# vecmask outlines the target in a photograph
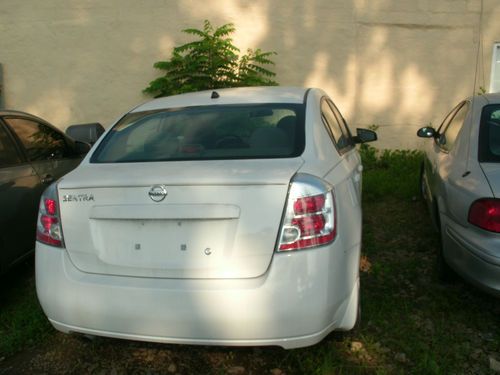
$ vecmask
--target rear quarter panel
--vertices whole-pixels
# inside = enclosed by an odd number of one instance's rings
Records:
[[[355,148],[341,155],[337,150],[325,128],[321,115],[320,106],[321,98],[328,95],[323,91],[318,89],[311,89],[307,98],[306,119],[306,147],[303,155],[304,163],[299,172],[311,174],[326,179],[334,188],[335,199],[337,214],[338,236],[341,236],[346,248],[350,248],[354,246],[359,246],[361,238],[361,159]]]
[[[338,252],[332,259],[343,262],[345,271],[340,277],[350,291],[353,288],[359,276],[359,262],[361,242],[362,224],[361,195],[361,159],[355,147],[344,154],[340,155],[325,128],[320,111],[320,99],[327,94],[320,90],[311,90],[307,99],[306,118],[306,148],[303,156],[304,164],[298,172],[311,174],[322,178],[331,184],[334,189],[336,212],[336,222],[337,234],[332,251]]]
[[[469,227],[468,214],[471,203],[477,199],[484,197],[492,197],[492,192],[485,175],[478,161],[478,142],[480,115],[482,108],[485,103],[483,98],[477,98],[472,105],[458,136],[455,146],[448,154],[440,152],[440,158],[438,182],[436,180],[436,192],[440,213],[447,216],[456,223],[464,227]]]

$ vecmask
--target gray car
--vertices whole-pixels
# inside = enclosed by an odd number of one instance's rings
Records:
[[[40,197],[46,187],[77,166],[80,162],[82,157],[90,148],[87,144],[73,140],[45,121],[35,116],[22,112],[1,110],[0,115],[0,264],[0,274],[28,255],[34,249],[37,213]]]
[[[465,279],[486,291],[500,297],[500,94],[487,94],[467,99],[459,103],[445,118],[437,130],[430,127],[421,128],[416,135],[430,140],[426,144],[426,155],[421,172],[421,186],[422,194],[428,205],[433,222],[441,234],[442,246],[438,259],[440,277],[445,280],[451,278],[455,272]]]

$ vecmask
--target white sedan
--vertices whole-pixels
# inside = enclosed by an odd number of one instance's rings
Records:
[[[107,130],[78,168],[47,189],[40,202],[36,251],[36,283],[38,297],[45,313],[54,327],[60,331],[156,342],[219,345],[275,345],[292,348],[315,344],[333,330],[350,330],[357,320],[359,301],[359,263],[361,239],[361,161],[354,144],[377,139],[375,133],[362,129],[352,136],[340,112],[324,92],[318,89],[269,87],[230,89],[194,93],[156,99],[133,109]]]
[[[431,139],[426,143],[426,157],[421,170],[421,191],[428,204],[433,222],[441,234],[442,246],[438,255],[439,276],[447,282],[456,272],[470,282],[490,293],[500,296],[500,144],[500,94],[488,94],[470,98],[460,102],[446,117],[437,130],[429,126],[418,130],[418,136]]]

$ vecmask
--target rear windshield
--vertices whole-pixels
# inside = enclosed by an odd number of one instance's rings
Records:
[[[262,105],[225,105],[194,107],[154,111],[130,113],[121,119],[106,136],[91,157],[92,163],[144,162],[151,161],[231,159],[266,158],[283,158],[300,156],[304,148],[304,104],[264,104]]]
[[[479,140],[479,162],[500,162],[500,104],[486,105],[482,110]]]

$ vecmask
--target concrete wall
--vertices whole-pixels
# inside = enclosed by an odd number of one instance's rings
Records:
[[[478,91],[479,86],[488,87],[492,44],[500,39],[500,23],[494,21],[500,16],[500,1],[485,0],[482,21],[483,33],[480,37],[481,0],[203,0],[143,0],[44,0],[1,0],[0,5],[0,62],[3,66],[4,93],[5,107],[34,113],[63,128],[72,123],[100,121],[107,126],[123,112],[149,98],[140,92],[149,82],[161,74],[152,67],[153,62],[166,59],[174,46],[189,41],[190,37],[180,32],[182,28],[201,27],[205,18],[215,25],[232,22],[236,25],[235,43],[244,51],[249,47],[276,51],[277,80],[281,85],[316,86],[326,90],[344,113],[352,128],[379,124],[380,147],[401,148],[419,147],[415,134],[417,128],[431,122],[436,125],[460,99]],[[475,89],[474,82],[477,50],[481,38],[483,45]]]

